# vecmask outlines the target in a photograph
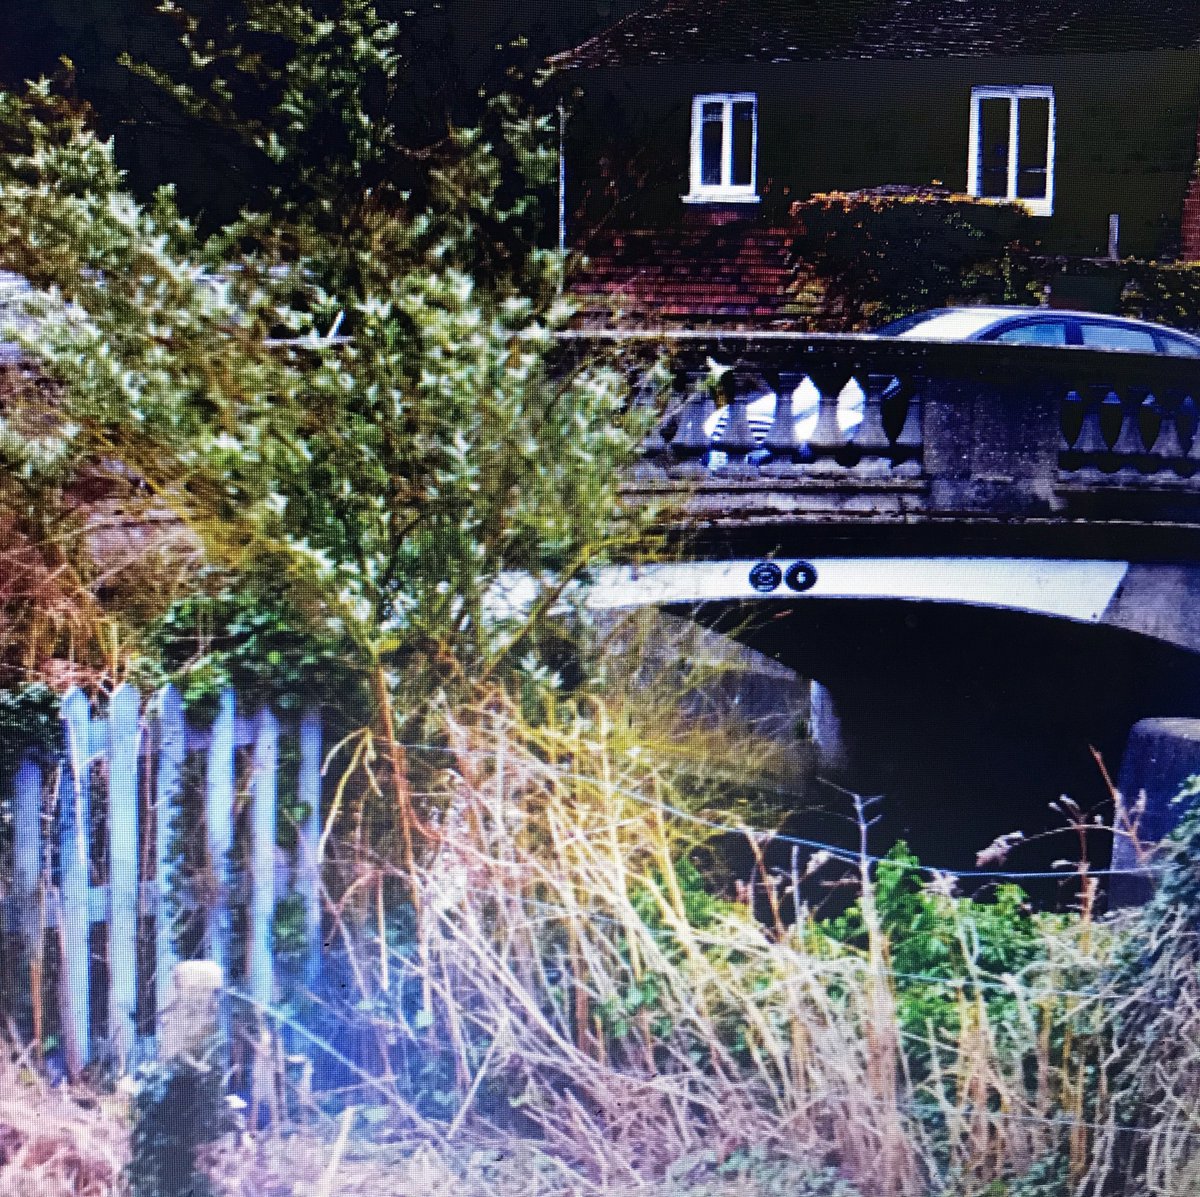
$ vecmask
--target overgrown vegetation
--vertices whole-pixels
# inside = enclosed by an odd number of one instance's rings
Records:
[[[1192,1163],[1190,1032],[1194,897],[1183,877],[1149,909],[1102,923],[1084,913],[1035,914],[1011,886],[991,900],[961,897],[902,848],[880,864],[858,862],[859,900],[841,919],[816,921],[803,900],[807,869],[760,874],[775,916],[765,925],[752,909],[754,893],[722,894],[696,863],[725,811],[658,755],[612,697],[550,701],[537,729],[498,694],[442,714],[441,766],[426,773],[428,826],[421,841],[414,899],[424,918],[404,915],[408,878],[388,848],[374,848],[370,817],[354,819],[367,833],[330,861],[329,884],[345,897],[338,903],[334,985],[350,988],[309,1042],[314,1060],[340,1060],[338,1093],[322,1108],[281,1062],[279,1075],[294,1119],[358,1128],[358,1147],[337,1149],[325,1167],[331,1184],[368,1187],[386,1160],[404,1176],[418,1166],[430,1183],[478,1194],[509,1191],[518,1160],[538,1193],[649,1193],[685,1197],[796,1192],[998,1197],[1187,1192]],[[265,1154],[249,1170],[259,1184],[286,1174],[288,1157]],[[229,1146],[214,1154],[214,1175],[242,1176]],[[1183,827],[1174,850],[1190,861],[1198,833],[1195,819]]]
[[[1134,317],[1190,330],[1200,329],[1200,268],[1191,263],[1122,262],[1116,268],[1126,279],[1121,298],[1122,313]]]
[[[265,1121],[214,1145],[206,1163],[214,1191],[611,1194],[1031,1197],[1188,1192],[1197,1183],[1195,1013],[1198,823],[1186,823],[1157,904],[1139,915],[1098,923],[1089,877],[1079,911],[1036,914],[1015,887],[965,899],[899,845],[884,862],[849,854],[858,897],[839,919],[816,919],[804,898],[824,866],[820,855],[769,870],[764,832],[745,829],[755,877],[731,888],[708,865],[715,831],[758,821],[750,781],[764,753],[750,735],[720,746],[729,768],[712,778],[683,758],[698,738],[677,705],[651,703],[616,668],[605,675],[558,615],[574,583],[617,554],[646,552],[645,528],[619,504],[619,474],[639,436],[614,362],[556,358],[560,261],[540,244],[540,215],[552,161],[549,120],[507,98],[489,105],[485,121],[416,154],[399,133],[403,67],[391,25],[368,0],[271,0],[215,13],[174,4],[187,69],[130,64],[266,166],[237,221],[202,235],[168,192],[134,197],[87,113],[48,82],[0,99],[0,264],[30,281],[12,300],[13,329],[38,367],[12,377],[0,430],[0,553],[6,566],[0,668],[8,685],[177,681],[197,721],[231,682],[257,703],[320,697],[342,717],[330,753],[323,867],[326,985],[246,1021],[234,1072]],[[814,242],[830,320],[850,329],[959,296],[1017,299],[1029,283],[1020,214],[994,205],[825,196],[795,210]],[[33,1053],[13,1052],[0,1112],[0,1179],[43,1192],[119,1193],[129,1121],[137,1119],[134,1172],[153,1187],[163,1155],[197,1145],[172,1139],[148,1077],[128,1109],[108,1094],[98,1112],[44,1088]],[[49,690],[25,688],[0,713],[14,743],[46,731]],[[276,910],[276,942],[297,956],[301,910]],[[212,873],[197,835],[180,864]]]

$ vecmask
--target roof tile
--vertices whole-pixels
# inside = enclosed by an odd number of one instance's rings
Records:
[[[1195,0],[826,0],[818,6],[817,0],[668,0],[643,9],[581,45],[550,60],[563,68],[590,68],[663,62],[786,62],[831,59],[897,59],[1200,48],[1200,4]]]

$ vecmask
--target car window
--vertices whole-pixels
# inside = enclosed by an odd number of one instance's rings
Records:
[[[1158,335],[1163,352],[1171,356],[1200,357],[1200,344],[1182,337],[1160,332]]]
[[[1004,344],[1029,345],[1064,345],[1068,343],[1066,322],[1059,320],[1042,320],[1006,328],[991,339]]]
[[[1079,325],[1083,346],[1094,348],[1150,353],[1158,352],[1153,333],[1148,330],[1140,328],[1095,322],[1081,321]]]

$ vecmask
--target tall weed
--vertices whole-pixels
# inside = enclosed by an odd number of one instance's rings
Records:
[[[536,728],[498,698],[464,714],[444,716],[446,767],[429,773],[425,853],[417,874],[418,912],[408,942],[399,942],[361,883],[357,916],[344,906],[363,1002],[399,1050],[383,1053],[406,1106],[422,1106],[435,1088],[448,1137],[486,1126],[488,1133],[533,1135],[544,1150],[609,1191],[668,1180],[681,1162],[705,1153],[718,1164],[757,1152],[810,1169],[828,1168],[872,1194],[980,1193],[1051,1163],[1078,1182],[1091,1155],[1087,1123],[1099,1114],[1089,1086],[1099,1063],[1100,981],[1114,937],[1087,919],[1032,916],[1012,890],[991,903],[954,898],[901,851],[878,871],[863,857],[856,907],[834,925],[814,921],[798,899],[800,877],[764,877],[774,897],[774,926],[755,919],[751,900],[733,902],[708,892],[693,862],[711,824],[729,819],[691,775],[683,792],[678,777],[603,702],[552,706]],[[380,857],[372,862],[382,885],[398,870]]]

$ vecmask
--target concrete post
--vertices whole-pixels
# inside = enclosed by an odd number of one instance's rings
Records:
[[[844,778],[850,763],[849,753],[845,740],[842,722],[833,695],[821,682],[811,681],[810,686],[810,735],[816,750],[816,765],[818,774],[833,779]]]
[[[211,1051],[219,1034],[219,997],[224,984],[223,969],[212,960],[182,961],[173,970],[173,998],[161,1013],[158,1056],[164,1064],[186,1059],[200,1061]]]
[[[221,1032],[219,996],[224,981],[223,970],[213,961],[187,961],[176,965],[173,974],[173,998],[161,1013],[158,1061],[138,1069],[128,1175],[132,1197],[192,1197],[209,1191],[209,1183],[200,1169],[197,1154],[201,1147],[224,1133],[223,1059],[226,1051]]]
[[[1187,718],[1152,718],[1139,721],[1131,729],[1118,777],[1118,789],[1130,819],[1136,823],[1136,842],[1126,826],[1119,824],[1114,840],[1112,870],[1135,869],[1147,862],[1154,846],[1173,830],[1188,808],[1172,803],[1186,778],[1200,772],[1200,720]],[[1148,899],[1153,889],[1153,876],[1133,874],[1122,876],[1115,872],[1108,890],[1110,908],[1142,903]]]

